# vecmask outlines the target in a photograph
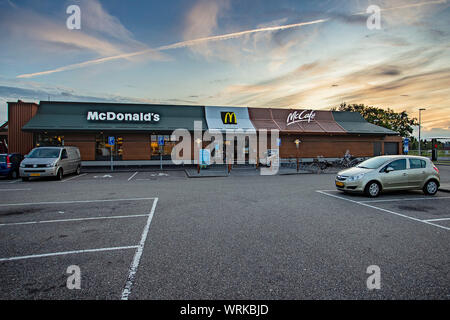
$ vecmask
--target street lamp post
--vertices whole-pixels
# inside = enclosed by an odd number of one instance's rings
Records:
[[[197,147],[198,157],[198,163],[197,167],[198,171],[198,174],[200,174],[200,149],[201,151],[200,146],[202,141],[201,139],[197,139],[196,141],[198,148]]]
[[[293,142],[295,142],[297,151],[297,172],[299,172],[299,145],[301,141],[298,139],[297,139]]]
[[[419,150],[419,156],[421,156],[421,111],[425,111],[427,109],[423,108],[420,108],[419,111],[419,144],[418,148],[419,146],[418,152]]]

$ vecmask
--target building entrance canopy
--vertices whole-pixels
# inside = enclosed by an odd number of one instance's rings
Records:
[[[255,130],[255,128],[250,120],[249,115],[248,108],[244,107],[225,107],[205,106],[205,115],[207,124],[209,130],[218,131],[226,131],[240,129],[247,131],[248,130]]]

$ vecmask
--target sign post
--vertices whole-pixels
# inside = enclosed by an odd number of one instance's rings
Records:
[[[409,138],[404,138],[404,154],[406,154],[407,155],[409,151]]]
[[[164,136],[158,136],[158,141],[160,156],[160,170],[162,170],[163,169],[162,164],[162,156],[164,144]]]
[[[115,137],[113,136],[109,136],[108,139],[108,144],[110,147],[110,159],[111,171],[113,171],[113,148],[115,144]]]

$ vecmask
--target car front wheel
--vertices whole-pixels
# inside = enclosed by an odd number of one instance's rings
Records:
[[[62,180],[63,176],[63,172],[62,169],[59,169],[57,173],[56,178],[58,180]]]
[[[381,189],[379,183],[374,181],[368,183],[365,189],[365,194],[370,197],[378,197],[380,193]]]
[[[424,187],[423,190],[426,195],[435,195],[438,190],[438,185],[435,180],[431,180],[427,182]]]

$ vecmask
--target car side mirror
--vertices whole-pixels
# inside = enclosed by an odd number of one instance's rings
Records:
[[[395,168],[389,167],[387,167],[385,170],[386,173],[388,173],[395,170],[393,169]]]

